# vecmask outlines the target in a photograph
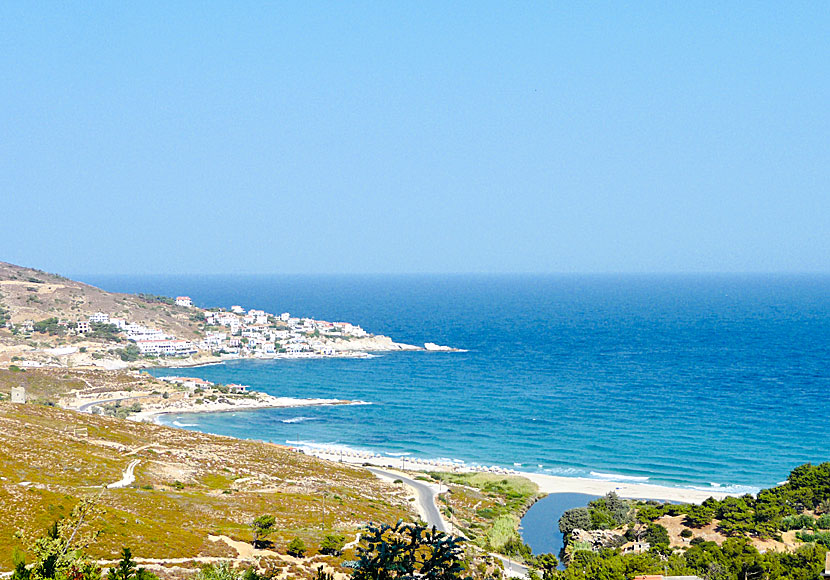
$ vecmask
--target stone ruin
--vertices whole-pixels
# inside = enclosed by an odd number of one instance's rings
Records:
[[[11,403],[26,403],[26,391],[25,387],[11,387]]]

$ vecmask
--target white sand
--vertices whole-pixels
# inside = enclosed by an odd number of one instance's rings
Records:
[[[614,490],[620,497],[636,499],[649,499],[687,503],[700,503],[710,497],[721,499],[730,495],[741,495],[720,492],[663,486],[645,483],[617,482],[587,478],[553,476],[549,475],[529,473],[521,474],[538,485],[541,492],[546,493],[581,493],[593,495],[603,495]]]
[[[650,499],[686,503],[700,503],[710,497],[721,499],[730,495],[741,495],[714,491],[705,491],[686,488],[670,487],[644,483],[618,482],[599,479],[555,476],[506,470],[494,472],[525,477],[538,485],[540,492],[547,494],[560,493],[580,493],[599,496],[614,491],[621,497],[633,499]],[[390,457],[356,451],[345,451],[341,453],[331,451],[312,449],[303,451],[319,458],[355,464],[366,464],[399,469],[404,468],[408,471],[453,471],[464,472],[479,471],[490,472],[489,469],[476,469],[455,464],[436,462],[418,462],[410,458]]]

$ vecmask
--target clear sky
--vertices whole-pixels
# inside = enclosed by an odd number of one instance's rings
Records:
[[[0,2],[0,259],[60,273],[668,272],[830,272],[830,9],[826,2],[485,3],[411,2],[254,3],[94,2]]]

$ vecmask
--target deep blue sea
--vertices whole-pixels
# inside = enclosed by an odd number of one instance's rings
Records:
[[[560,475],[626,478],[667,485],[753,490],[781,482],[796,464],[830,460],[830,276],[414,276],[80,277],[107,290],[191,296],[198,306],[242,306],[327,320],[348,321],[395,340],[420,345],[428,341],[468,349],[468,353],[390,353],[370,359],[244,361],[175,372],[224,383],[239,382],[275,395],[363,400],[371,405],[276,410],[168,417],[166,421],[187,428],[247,438],[341,446],[428,458],[448,458]]]

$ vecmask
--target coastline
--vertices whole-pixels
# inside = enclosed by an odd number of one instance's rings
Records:
[[[498,468],[479,468],[446,462],[405,459],[380,455],[376,453],[369,453],[346,450],[339,452],[298,448],[298,451],[326,460],[366,466],[388,467],[404,471],[445,471],[493,473],[524,477],[535,483],[542,494],[573,493],[601,496],[613,491],[623,498],[630,499],[654,500],[685,503],[701,503],[709,498],[722,499],[729,496],[739,496],[743,493],[708,491],[689,488],[673,487],[654,484],[625,482],[579,477],[556,476]]]
[[[337,399],[303,399],[287,397],[275,397],[268,395],[263,396],[269,398],[258,398],[240,403],[229,403],[207,401],[201,404],[193,404],[144,409],[130,415],[127,419],[138,422],[153,422],[161,425],[159,418],[163,415],[213,413],[218,413],[240,411],[247,411],[271,408],[293,408],[342,405],[363,405],[368,403],[360,401],[353,401]]]

